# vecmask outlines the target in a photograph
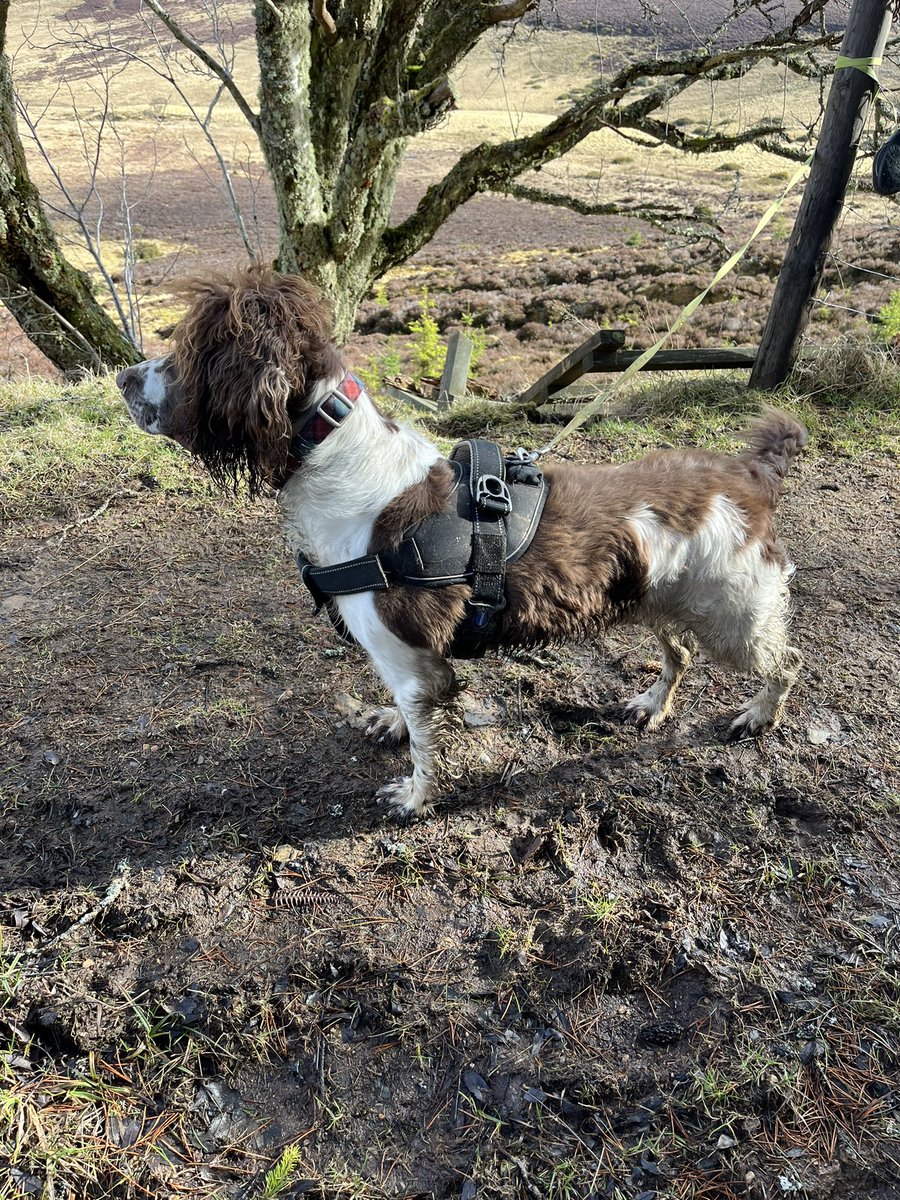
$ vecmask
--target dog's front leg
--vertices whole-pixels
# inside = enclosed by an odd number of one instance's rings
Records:
[[[342,602],[342,615],[356,638],[368,653],[378,674],[393,696],[399,725],[404,722],[409,735],[413,773],[385,785],[377,794],[389,801],[399,816],[408,817],[423,814],[439,796],[447,777],[446,743],[456,723],[452,703],[460,689],[451,666],[443,657],[430,650],[411,646],[392,633],[380,620],[370,598],[348,597]]]

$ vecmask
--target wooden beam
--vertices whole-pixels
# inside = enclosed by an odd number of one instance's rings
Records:
[[[385,383],[382,389],[392,398],[431,413],[438,412],[438,405],[422,396],[398,386]]]
[[[600,330],[593,334],[528,388],[514,398],[519,404],[530,404],[546,402],[551,392],[559,391],[594,369],[595,355],[609,354],[624,345],[625,333],[620,330]]]
[[[810,173],[780,273],[749,386],[771,390],[784,381],[794,361],[822,275],[826,254],[840,213],[871,99],[877,87],[875,80],[856,67],[841,67],[835,72]],[[891,0],[854,0],[840,52],[846,58],[866,59],[883,55],[891,23]]]
[[[706,348],[702,349],[663,349],[657,352],[641,370],[662,371],[736,369],[748,369],[753,367],[756,360],[756,353],[750,350]],[[635,349],[620,349],[611,354],[600,354],[595,356],[591,371],[595,373],[625,371],[644,351]]]

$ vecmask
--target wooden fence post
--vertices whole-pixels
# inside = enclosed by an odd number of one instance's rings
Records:
[[[842,205],[869,106],[877,86],[875,80],[858,68],[848,67],[835,71],[809,176],[787,249],[750,380],[750,387],[771,389],[783,382],[792,366],[824,268],[825,259]],[[840,52],[846,58],[865,59],[882,56],[891,25],[891,0],[854,0]]]
[[[463,397],[466,392],[469,368],[473,347],[471,340],[459,330],[454,330],[449,337],[445,363],[441,378],[437,405],[439,409],[444,409],[455,399]]]

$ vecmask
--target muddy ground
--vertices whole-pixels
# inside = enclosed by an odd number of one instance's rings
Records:
[[[764,739],[726,746],[721,735],[750,685],[700,660],[689,674],[669,726],[646,736],[618,721],[620,703],[644,687],[657,665],[653,638],[636,629],[612,633],[601,646],[556,649],[461,668],[468,679],[459,784],[431,820],[401,828],[373,800],[380,783],[404,770],[405,756],[366,741],[361,712],[381,698],[364,658],[313,616],[266,504],[235,505],[197,490],[160,493],[150,473],[109,497],[75,489],[77,505],[44,505],[2,530],[0,937],[16,973],[0,979],[0,1063],[9,1099],[5,1196],[223,1196],[607,1198],[815,1196],[884,1199],[898,1196],[900,1044],[897,723],[900,616],[896,459],[873,450],[844,456],[821,444],[799,464],[782,504],[780,528],[796,562],[794,635],[807,663],[781,728]],[[300,1148],[284,1192],[266,1191],[265,1175],[290,1143]],[[573,440],[572,454],[593,460],[628,449],[605,436]]]

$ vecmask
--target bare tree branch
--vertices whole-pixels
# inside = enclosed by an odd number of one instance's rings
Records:
[[[333,45],[337,40],[338,36],[335,21],[328,10],[326,0],[313,0],[312,7],[314,17],[316,21],[322,29],[326,42]]]
[[[254,112],[241,92],[228,69],[211,55],[175,21],[167,11],[155,0],[141,0],[150,8],[169,30],[175,39],[183,45],[213,74],[219,78],[231,95],[240,110],[257,135],[260,128],[259,116]]]
[[[17,320],[25,334],[34,345],[46,352],[51,361],[55,361],[53,342],[58,342],[61,329],[71,340],[71,344],[85,356],[88,368],[98,372],[104,370],[104,362],[85,335],[48,302],[31,290],[15,286],[7,276],[0,274],[0,303],[4,304]]]
[[[67,262],[30,176],[16,120],[16,104],[8,57],[5,53],[9,0],[0,0],[0,274],[3,301],[35,344],[63,371],[93,370],[102,365],[135,363],[142,356],[94,299],[90,277]]]
[[[767,150],[782,153],[782,145],[775,138],[781,127],[768,123],[738,134],[688,138],[677,127],[652,115],[654,111],[701,79],[717,81],[743,74],[759,61],[796,58],[833,43],[837,35],[823,34],[807,37],[793,37],[781,30],[757,43],[711,52],[704,48],[672,59],[644,60],[628,64],[613,77],[585,91],[563,113],[531,135],[496,144],[482,143],[462,155],[443,179],[429,188],[412,215],[400,224],[386,230],[376,260],[376,274],[401,261],[425,244],[452,212],[473,195],[485,191],[507,191],[512,180],[559,157],[604,125],[618,131],[630,129],[662,142],[696,153],[717,151],[765,138]],[[662,79],[656,87],[641,88],[637,99],[622,105],[644,81]],[[795,157],[795,147],[785,147],[787,157]]]
[[[546,189],[514,183],[494,189],[515,199],[565,208],[584,216],[620,216],[634,218],[660,228],[679,222],[686,226],[705,225],[705,229],[696,231],[696,236],[720,242],[721,238],[715,236],[722,228],[711,218],[682,208],[674,204],[659,204],[651,205],[635,204],[624,201],[594,202]]]
[[[529,11],[537,7],[537,0],[512,0],[508,3],[489,5],[485,15],[485,19],[488,25],[494,25],[521,18]]]

